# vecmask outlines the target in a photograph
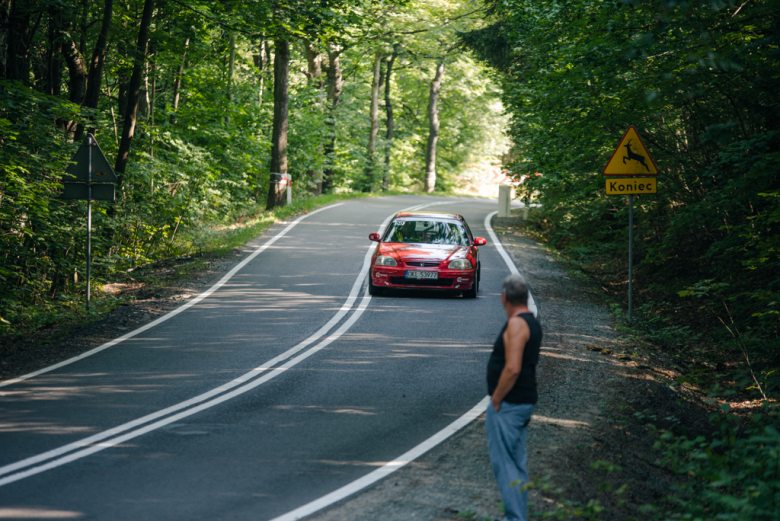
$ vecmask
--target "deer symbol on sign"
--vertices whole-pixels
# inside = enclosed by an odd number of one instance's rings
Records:
[[[633,152],[630,145],[631,139],[629,139],[627,143],[623,145],[627,150],[627,156],[623,156],[623,164],[625,164],[627,160],[635,160],[642,164],[641,165],[645,167],[649,173],[649,169],[645,162],[645,157],[639,154]]]
[[[626,160],[627,158],[630,162],[633,158],[634,161],[639,161],[645,169],[649,172],[650,170],[645,163],[645,156],[638,154],[634,153],[631,149],[631,139],[629,139],[627,143],[622,146],[626,147],[626,152],[628,152],[628,156],[623,156],[623,164],[626,165]]]

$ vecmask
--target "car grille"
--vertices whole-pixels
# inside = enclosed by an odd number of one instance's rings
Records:
[[[454,279],[408,279],[404,277],[390,277],[390,284],[417,286],[452,286]]]
[[[439,266],[440,262],[406,262],[404,263],[408,266],[423,267],[435,267]]]

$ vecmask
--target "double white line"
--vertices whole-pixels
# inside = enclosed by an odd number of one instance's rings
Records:
[[[330,344],[344,334],[361,316],[372,298],[366,293],[352,316],[327,338],[305,351],[306,348],[327,334],[353,307],[369,269],[373,246],[365,253],[363,265],[343,306],[324,326],[301,343],[239,377],[207,392],[180,403],[83,439],[0,468],[0,487],[69,463],[150,432],[227,401],[255,388],[283,373]],[[228,272],[219,282],[197,297],[182,306],[145,326],[81,355],[35,372],[1,384],[6,385],[31,378],[85,358],[115,345],[173,317],[212,294],[252,260],[304,219],[321,211],[337,207],[345,203],[338,203],[312,212],[297,219]],[[410,207],[401,211],[419,210],[426,207],[451,203],[447,201]],[[379,229],[380,233],[395,213],[385,219]]]
[[[434,447],[441,443],[471,422],[484,412],[490,402],[490,397],[486,396],[476,405],[462,416],[443,429],[402,455],[379,468],[360,478],[324,496],[273,519],[270,521],[296,521],[313,514],[348,497],[386,477],[421,456]],[[518,269],[498,239],[490,224],[492,217],[498,213],[495,211],[485,216],[484,225],[496,248],[512,274],[519,274]],[[538,308],[529,290],[528,301],[529,310],[537,317]]]

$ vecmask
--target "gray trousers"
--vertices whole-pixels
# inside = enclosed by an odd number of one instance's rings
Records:
[[[487,408],[486,423],[487,439],[490,459],[496,480],[502,496],[507,521],[527,521],[527,513],[528,493],[519,490],[522,485],[528,482],[526,442],[527,438],[527,430],[535,405],[531,404],[515,404],[502,402],[499,412],[495,411],[490,401]]]

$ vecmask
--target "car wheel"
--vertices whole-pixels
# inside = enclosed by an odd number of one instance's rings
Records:
[[[478,265],[477,274],[476,272],[475,281],[473,285],[472,289],[464,291],[463,294],[464,297],[469,299],[476,298],[479,290],[480,269]]]
[[[382,295],[383,291],[383,288],[378,287],[373,284],[371,279],[371,275],[369,273],[368,284],[368,291],[370,295],[374,296],[378,296]]]

